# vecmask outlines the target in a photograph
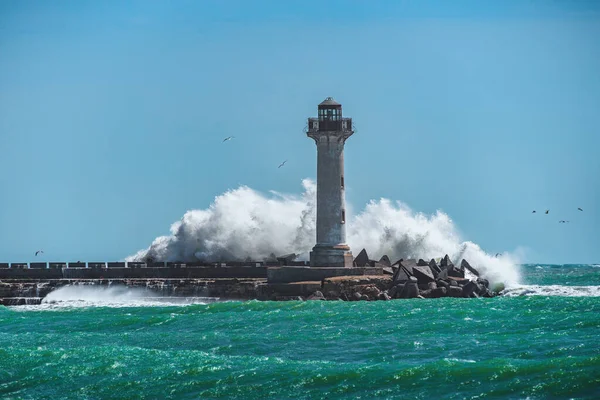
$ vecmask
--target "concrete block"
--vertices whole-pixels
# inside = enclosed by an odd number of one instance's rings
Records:
[[[140,268],[145,267],[147,266],[145,262],[127,262],[127,267],[130,268]]]
[[[30,263],[30,268],[33,269],[43,269],[47,268],[47,263],[45,262],[34,262]]]
[[[68,264],[68,268],[86,268],[86,263],[84,262],[69,262]]]
[[[88,262],[88,268],[106,268],[106,263],[104,262]]]
[[[306,297],[309,296],[315,292],[321,290],[321,281],[303,281],[305,282],[283,283],[276,283],[260,284],[258,288],[260,298],[265,299],[275,296],[275,297],[282,296],[302,296]]]
[[[28,267],[28,264],[26,263],[11,263],[10,266],[10,268],[15,269],[23,269]]]
[[[9,263],[0,263],[0,268],[9,268]]]
[[[63,262],[50,262],[49,264],[49,268],[59,268],[57,269],[67,268],[67,263]]]
[[[108,262],[107,265],[108,268],[124,268],[126,267],[126,263],[124,262]]]

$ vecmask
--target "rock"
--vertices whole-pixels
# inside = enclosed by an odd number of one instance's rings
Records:
[[[431,296],[432,298],[436,298],[445,297],[447,294],[447,288],[445,287],[440,287],[436,288],[431,291]]]
[[[383,273],[389,275],[394,275],[394,271],[392,267],[383,267]]]
[[[448,268],[450,267],[454,267],[454,265],[447,254],[446,254],[440,263],[440,267],[443,269],[444,267]]]
[[[489,281],[486,279],[482,278],[478,278],[477,281],[479,284],[486,288],[489,288]]]
[[[447,290],[448,296],[451,297],[462,297],[462,288],[461,288],[457,286],[450,286]]]
[[[462,269],[466,269],[468,270],[476,276],[479,277],[480,275],[478,271],[474,268],[464,259],[461,262],[461,267]]]
[[[376,299],[379,295],[381,292],[378,288],[374,286],[369,286],[371,287],[365,287],[362,291],[362,295],[364,296],[368,296],[373,299]]]
[[[315,291],[314,293],[310,295],[307,299],[307,301],[314,300],[326,300],[322,292],[320,291]]]
[[[418,282],[417,278],[413,276],[409,277],[409,278],[407,282],[413,283],[417,284]]]
[[[407,281],[412,277],[413,277],[412,273],[405,268],[401,263],[398,269],[397,269],[395,274],[393,278],[393,282],[403,282]]]
[[[390,300],[390,296],[385,292],[381,292],[376,299],[385,301]]]
[[[429,263],[429,266],[432,271],[437,278],[437,273],[438,275],[441,271],[441,268],[439,267],[434,259],[431,259]]]
[[[420,290],[418,295],[424,298],[431,298],[432,292],[432,291],[428,289],[429,290]]]
[[[358,267],[361,267],[368,266],[369,262],[369,258],[365,249],[363,248],[354,260],[354,264]]]
[[[355,301],[359,301],[361,300],[363,296],[359,293],[358,292],[354,292],[352,295],[352,300]]]
[[[429,289],[428,284],[424,283],[418,283],[418,287],[420,291],[428,290]]]
[[[411,298],[415,298],[419,296],[419,292],[417,284],[414,282],[407,282],[405,285],[400,297],[409,299]]]
[[[399,296],[402,292],[404,288],[404,284],[398,284],[389,289],[388,292],[389,297],[394,298],[399,298]]]
[[[459,286],[457,281],[456,281],[452,279],[448,279],[449,286],[457,287]]]
[[[400,265],[404,266],[410,273],[412,276],[413,272],[413,268],[418,265],[415,259],[407,259],[409,260],[404,260],[400,262]]]
[[[423,260],[424,259],[419,259],[416,264],[418,266],[429,266],[429,263]]]
[[[437,286],[439,287],[443,287],[448,288],[450,286],[448,282],[444,281],[445,280],[438,279],[436,282]]]
[[[387,255],[383,255],[379,261],[379,263],[387,267],[391,267],[391,265],[392,265],[388,256]]]
[[[328,300],[340,300],[339,293],[338,293],[334,291],[329,291],[325,293],[325,298]]]
[[[371,301],[371,298],[367,295],[362,295],[361,300],[362,301]]]
[[[471,294],[476,291],[477,287],[475,282],[471,282],[472,281],[469,282],[463,286],[462,291],[462,296],[465,297],[470,297]]]
[[[419,283],[427,283],[436,281],[431,270],[428,265],[424,266],[417,266],[413,267],[413,272],[414,276],[418,279]]]
[[[460,268],[457,268],[454,266],[447,268],[448,274],[448,276],[453,277],[464,278],[464,269]]]
[[[433,290],[437,288],[437,284],[434,282],[429,282],[428,285],[428,289],[429,289]]]
[[[445,267],[441,269],[437,276],[437,279],[447,279],[448,277],[448,271],[446,267]]]

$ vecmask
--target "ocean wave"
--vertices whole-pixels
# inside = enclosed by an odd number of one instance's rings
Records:
[[[574,297],[600,297],[600,286],[575,286],[553,285],[514,285],[501,292],[502,296],[512,297],[521,296],[551,296]]]

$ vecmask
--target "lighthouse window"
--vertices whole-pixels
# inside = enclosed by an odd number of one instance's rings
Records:
[[[344,178],[345,177],[341,176],[341,187],[343,190],[344,186]]]
[[[345,210],[342,209],[341,214],[341,223],[344,224],[345,224]]]

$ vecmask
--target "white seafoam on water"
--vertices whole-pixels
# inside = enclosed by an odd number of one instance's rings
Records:
[[[287,195],[272,191],[268,197],[246,186],[242,186],[218,196],[207,209],[187,211],[182,219],[171,226],[171,235],[156,238],[149,248],[127,257],[127,261],[140,261],[149,256],[156,260],[167,261],[204,261],[261,260],[273,254],[278,255],[293,253],[300,254],[303,259],[308,259],[308,253],[314,244],[316,236],[316,185],[312,180],[306,179],[302,182],[305,191],[300,195]],[[448,254],[454,262],[458,263],[464,258],[490,281],[511,284],[519,282],[519,274],[515,257],[506,253],[498,258],[488,255],[477,244],[467,241],[461,241],[454,224],[448,215],[440,211],[428,216],[421,213],[415,213],[402,203],[383,199],[369,202],[363,211],[348,220],[347,229],[347,240],[355,257],[363,247],[372,259],[378,259],[386,253],[392,261],[397,259],[422,258],[427,260]]]

